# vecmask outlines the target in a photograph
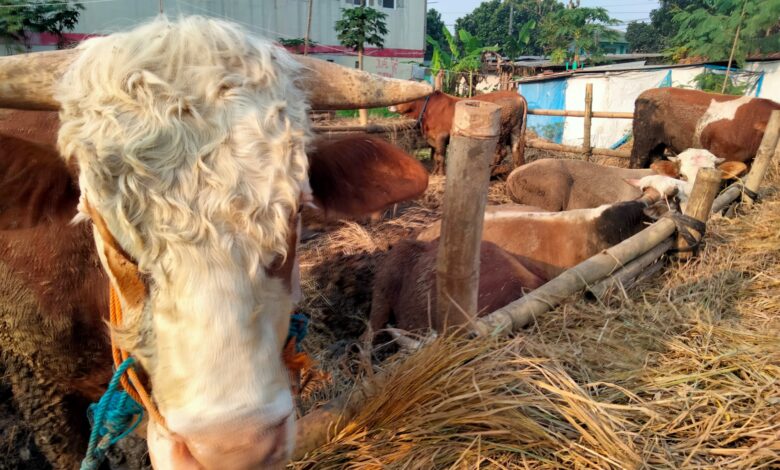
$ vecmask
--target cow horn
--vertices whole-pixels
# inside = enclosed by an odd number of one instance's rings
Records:
[[[387,78],[359,70],[346,67],[322,60],[303,56],[295,56],[295,59],[306,67],[302,80],[304,89],[308,90],[311,106],[317,110],[350,109],[381,107],[412,101],[426,96],[434,92],[429,84],[405,80]]]
[[[69,65],[77,56],[79,52],[73,49],[32,53],[0,57],[0,108],[10,108],[34,110],[58,110],[60,106],[58,101],[54,97],[55,86]]]

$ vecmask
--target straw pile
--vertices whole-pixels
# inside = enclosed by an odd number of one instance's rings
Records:
[[[365,358],[346,355],[339,363],[340,377],[318,390],[309,405],[348,390],[356,374],[379,377],[368,381],[369,396],[361,411],[335,439],[291,466],[297,468],[768,468],[780,464],[780,202],[780,193],[772,186],[762,203],[737,219],[717,218],[711,222],[706,245],[699,258],[687,264],[671,263],[661,277],[613,297],[604,305],[575,298],[538,320],[534,326],[513,338],[478,342],[442,337],[409,357],[371,366]],[[767,183],[775,186],[780,180],[776,166]]]

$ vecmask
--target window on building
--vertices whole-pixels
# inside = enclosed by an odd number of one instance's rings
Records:
[[[383,8],[394,9],[396,8],[396,0],[379,0],[379,2],[378,2]]]

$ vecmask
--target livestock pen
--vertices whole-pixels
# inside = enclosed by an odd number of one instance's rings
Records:
[[[763,203],[741,209],[740,218],[714,217],[708,225],[706,243],[698,258],[687,262],[663,261],[668,269],[628,290],[619,287],[593,301],[572,296],[548,313],[532,318],[530,328],[507,339],[493,336],[472,340],[456,337],[437,338],[410,355],[392,356],[388,363],[371,362],[371,357],[387,357],[387,345],[375,350],[353,342],[364,326],[370,300],[370,278],[378,260],[389,245],[420,230],[438,218],[443,192],[442,180],[434,177],[425,198],[400,210],[400,216],[366,228],[351,222],[304,245],[302,258],[309,297],[305,309],[313,318],[309,345],[324,372],[314,373],[300,404],[302,414],[345,394],[355,396],[353,414],[331,433],[329,441],[295,461],[294,468],[392,467],[427,468],[519,467],[552,468],[720,467],[755,468],[778,463],[780,374],[780,329],[778,293],[780,230],[780,169],[775,158],[762,188]],[[506,202],[501,182],[492,182],[487,203]]]

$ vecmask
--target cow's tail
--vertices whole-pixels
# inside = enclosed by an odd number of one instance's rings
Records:
[[[520,97],[522,104],[523,111],[522,114],[522,121],[520,126],[520,130],[518,138],[519,139],[518,146],[516,161],[513,162],[513,166],[517,167],[525,163],[524,155],[525,151],[525,138],[527,126],[528,104],[527,100],[522,94],[518,93]]]

